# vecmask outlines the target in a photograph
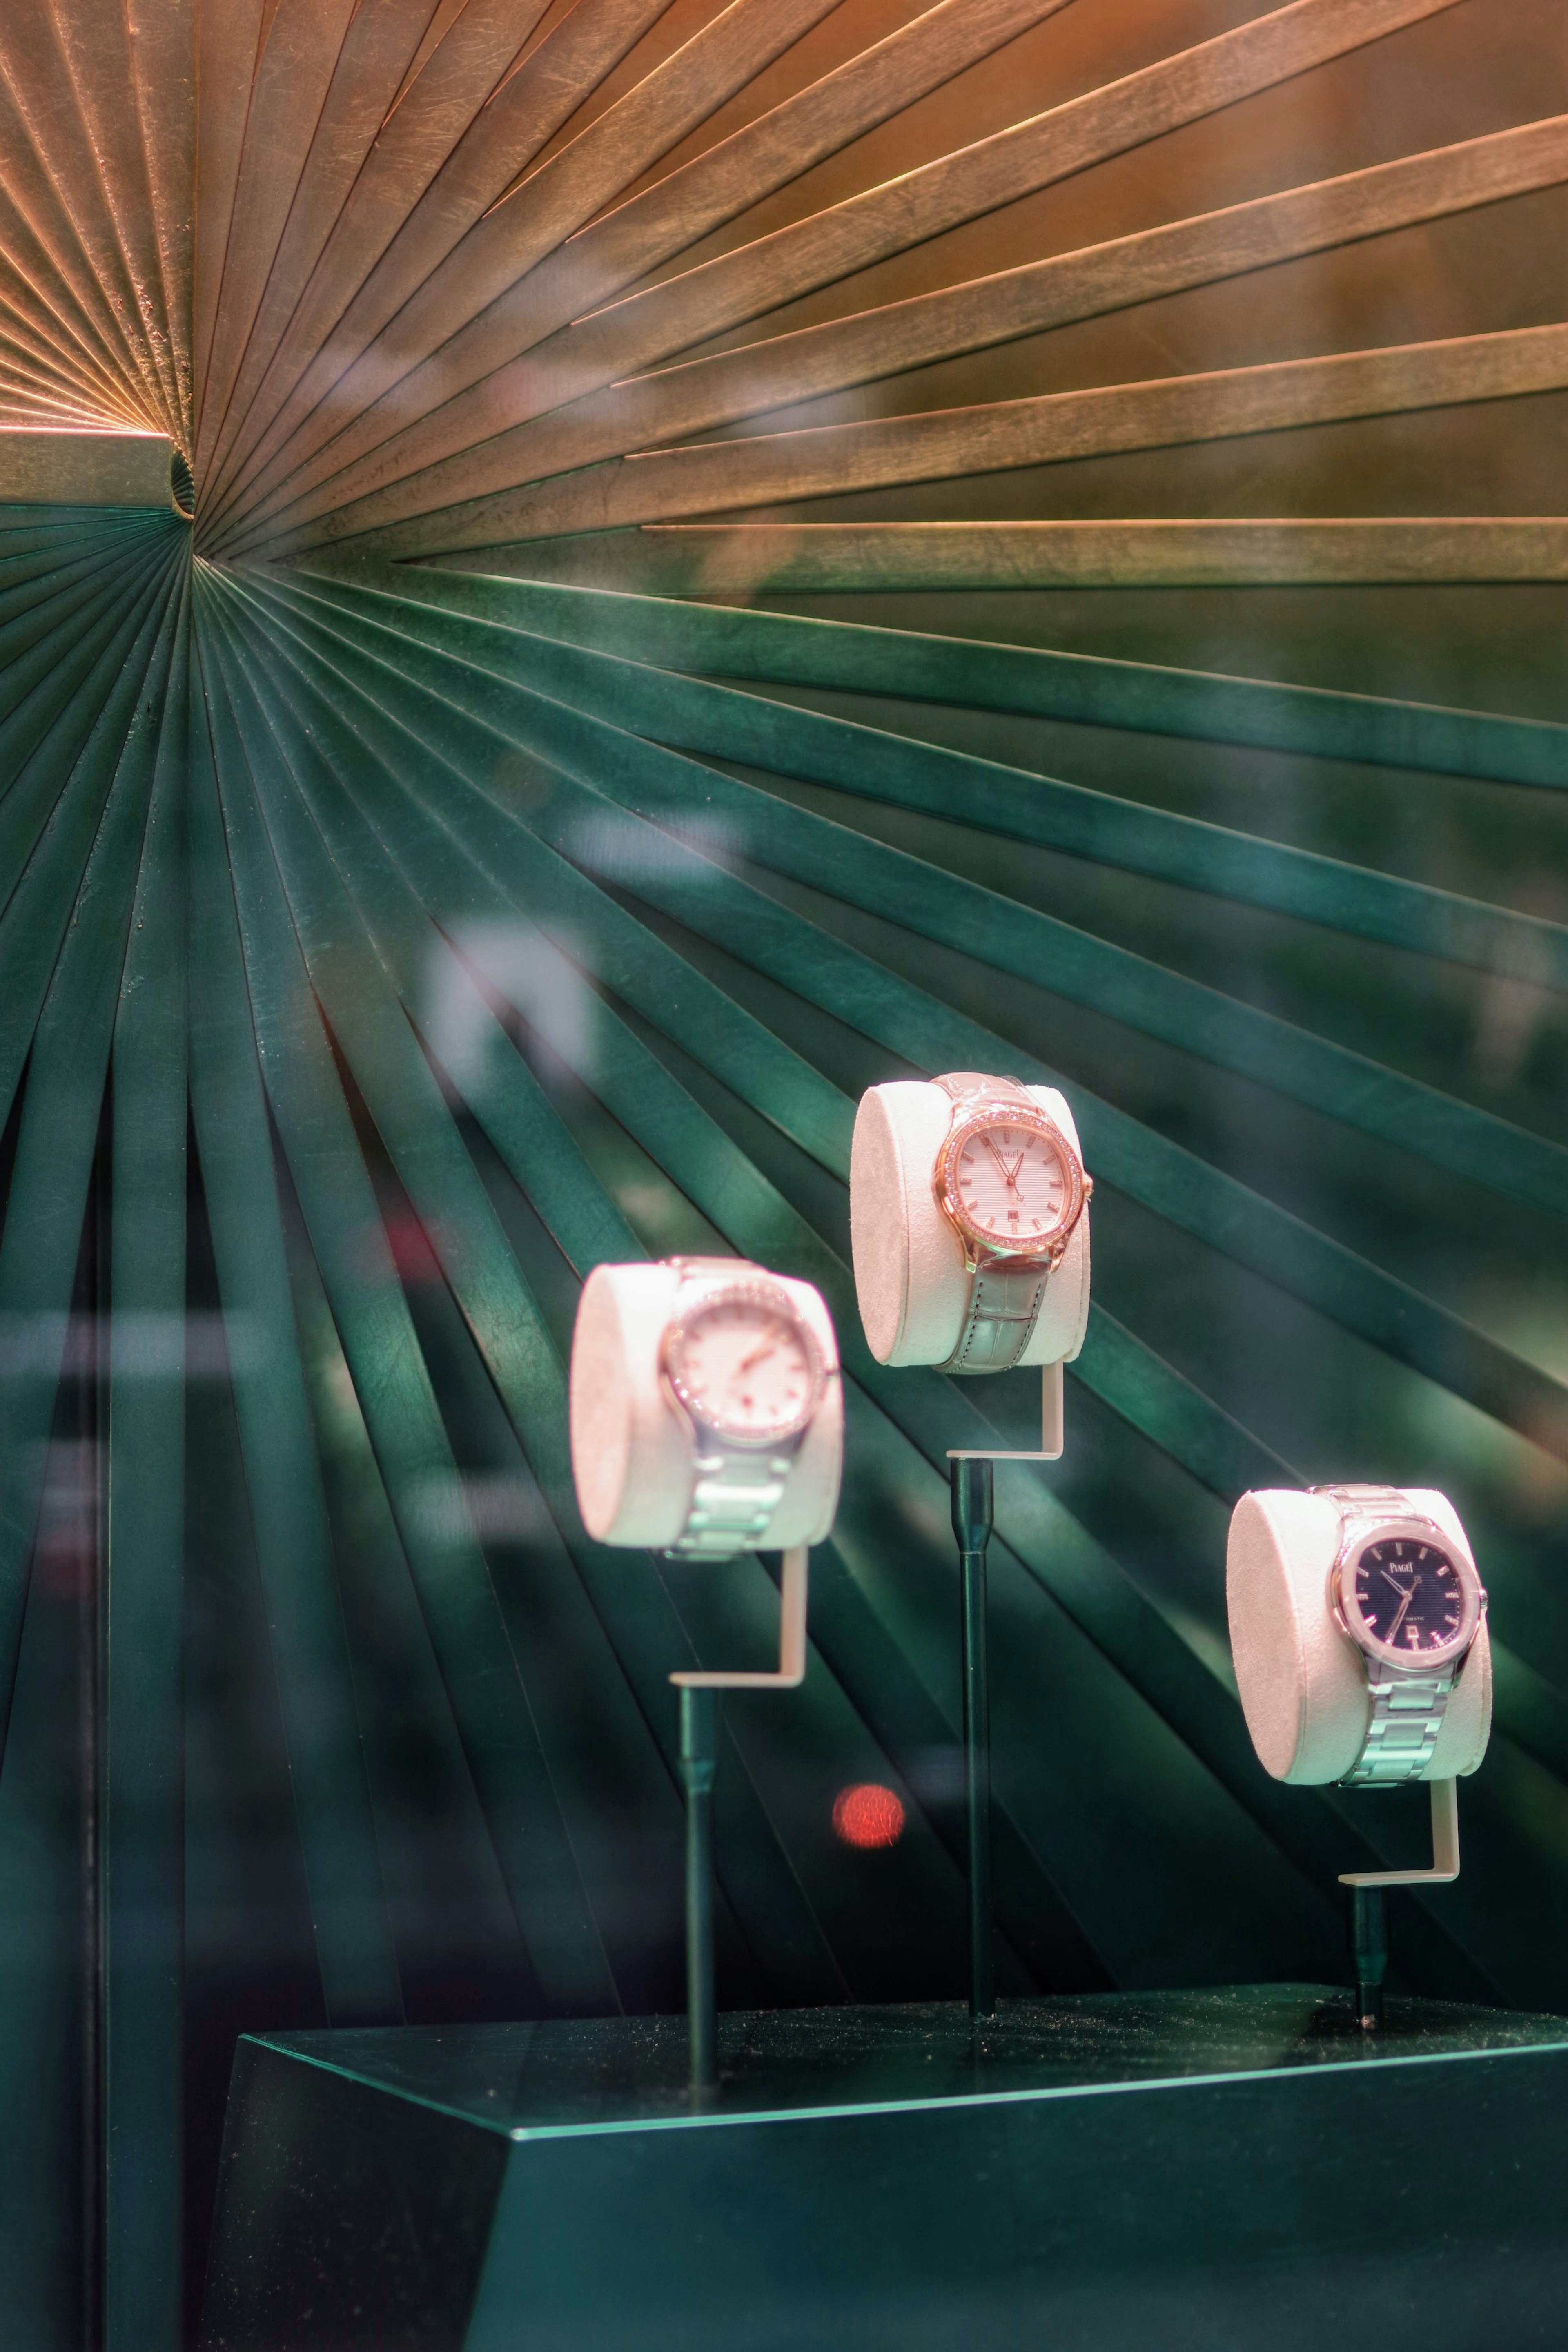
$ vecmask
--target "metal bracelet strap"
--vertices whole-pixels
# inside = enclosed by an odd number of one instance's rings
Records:
[[[670,1552],[680,1556],[726,1558],[759,1546],[764,1541],[785,1490],[792,1455],[767,1456],[746,1450],[725,1451],[709,1439],[694,1459],[695,1482],[685,1526]],[[741,1279],[758,1271],[751,1261],[739,1257],[682,1255],[670,1260],[683,1284],[691,1276]]]
[[[1347,1786],[1396,1786],[1417,1780],[1431,1761],[1455,1679],[1455,1668],[1423,1674],[1381,1665],[1370,1658],[1365,1660],[1371,1706],[1368,1727],[1359,1757],[1341,1782]],[[1358,1517],[1374,1526],[1393,1507],[1408,1512],[1414,1507],[1405,1489],[1368,1482],[1323,1486],[1313,1488],[1341,1507],[1342,1542],[1348,1538]]]
[[[766,1456],[737,1451],[706,1450],[697,1454],[695,1465],[696,1475],[685,1526],[672,1550],[682,1555],[726,1557],[762,1545],[784,1493],[792,1456]]]
[[[1368,1685],[1372,1699],[1371,1717],[1361,1753],[1341,1784],[1395,1786],[1418,1779],[1431,1761],[1455,1678],[1452,1668],[1436,1674],[1406,1675],[1389,1668],[1377,1668],[1368,1663]]]

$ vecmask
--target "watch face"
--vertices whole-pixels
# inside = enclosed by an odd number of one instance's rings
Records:
[[[1081,1213],[1087,1187],[1067,1140],[1045,1116],[1014,1118],[994,1112],[956,1128],[940,1155],[936,1171],[939,1198],[967,1236],[993,1250],[1046,1256],[1064,1240]]]
[[[1389,1660],[1426,1665],[1441,1664],[1466,1645],[1474,1630],[1479,1599],[1471,1574],[1439,1542],[1416,1533],[1390,1534],[1363,1545],[1342,1573],[1342,1591],[1348,1615],[1357,1620],[1361,1633]]]
[[[809,1423],[821,1399],[825,1376],[820,1346],[785,1293],[755,1286],[737,1286],[696,1303],[667,1334],[664,1368],[678,1400],[701,1423],[739,1444],[763,1444],[795,1436]]]

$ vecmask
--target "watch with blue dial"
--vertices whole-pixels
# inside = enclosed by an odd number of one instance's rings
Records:
[[[1420,1778],[1430,1764],[1449,1698],[1475,1642],[1486,1605],[1486,1593],[1468,1556],[1404,1489],[1367,1484],[1317,1486],[1340,1512],[1340,1533],[1329,1580],[1330,1605],[1340,1628],[1364,1661],[1369,1697],[1367,1727],[1360,1753],[1341,1780],[1343,1785],[1396,1786]]]

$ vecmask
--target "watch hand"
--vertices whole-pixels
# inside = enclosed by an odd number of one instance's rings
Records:
[[[1414,1598],[1414,1586],[1406,1593],[1399,1610],[1385,1639],[1391,1643],[1396,1639],[1406,1615]]]
[[[1394,1591],[1402,1597],[1414,1590],[1413,1584],[1408,1587],[1399,1581],[1385,1569],[1380,1568],[1379,1572]]]
[[[988,1133],[984,1133],[981,1139],[989,1151],[1008,1184],[1011,1185],[1014,1180],[1009,1173],[1007,1164],[999,1150]]]
[[[776,1328],[757,1348],[736,1366],[733,1377],[737,1377],[747,1371],[775,1351],[783,1335],[781,1329]]]
[[[1009,1163],[988,1134],[982,1138],[1004,1178],[1007,1188],[1016,1192],[1018,1189],[1017,1180],[1026,1152],[1021,1150]]]

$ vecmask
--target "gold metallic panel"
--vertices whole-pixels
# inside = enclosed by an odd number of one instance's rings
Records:
[[[225,0],[223,6],[202,6],[198,19],[198,112],[193,251],[193,368],[190,446],[193,448],[204,417],[204,394],[264,9],[264,0]]]
[[[1068,0],[943,0],[941,4],[616,207],[543,257],[380,404],[371,425],[382,446],[355,479],[372,484],[439,459],[493,430],[495,415],[509,423],[517,411],[504,363],[740,213],[1062,6]],[[349,443],[330,446],[333,471],[347,463]],[[401,434],[394,431],[404,413],[420,420]],[[450,398],[446,388],[460,380],[472,389]],[[241,479],[257,479],[260,459],[247,467]],[[425,417],[433,390],[442,404]]]
[[[308,484],[323,468],[334,472],[394,425],[376,404],[382,394],[637,179],[661,154],[829,12],[837,0],[734,0],[722,15],[544,163],[471,229],[445,268],[431,275],[335,388],[331,414],[314,416],[284,448],[271,472],[287,466],[297,485]],[[300,465],[330,434],[326,458],[313,467]],[[340,398],[354,422],[340,427],[336,406]]]
[[[637,583],[649,591],[727,597],[837,591],[965,591],[1014,589],[1568,581],[1568,520],[1559,518],[1282,520],[1279,520],[875,525],[647,526],[643,533],[656,558]]]
[[[827,324],[634,380],[434,468],[424,481],[335,509],[287,544],[311,544],[482,495],[495,484],[542,477],[718,426],[800,400],[1107,310],[1118,309],[1568,178],[1568,116],[1272,196]],[[520,514],[528,493],[511,494]]]
[[[1452,0],[1296,0],[1296,4],[916,170],[622,302],[575,327],[460,409],[455,400],[482,366],[495,365],[481,328],[471,362],[457,337],[408,386],[402,401],[355,425],[353,433],[256,507],[258,517],[294,504],[319,481],[331,482],[303,511],[340,502],[407,468],[391,449],[372,473],[334,478],[357,445],[371,446],[414,414],[453,402],[446,448],[468,447],[512,422],[630,373],[1051,184],[1452,4]],[[427,443],[416,462],[435,454]]]
[[[386,528],[360,543],[382,557],[397,557],[771,505],[915,481],[936,479],[1568,388],[1568,324],[1052,394],[996,405],[718,442],[653,453],[564,476],[556,481]],[[329,519],[347,527],[353,509]]]
[[[126,16],[131,70],[163,298],[163,318],[172,360],[178,423],[187,428],[192,397],[191,328],[193,260],[193,210],[196,135],[196,0],[127,0]]]
[[[167,431],[178,429],[179,404],[162,266],[153,225],[151,188],[136,104],[128,26],[123,9],[103,12],[60,6],[52,12],[57,47],[45,64],[42,39],[31,52],[52,92],[62,76],[75,100],[88,165],[104,196],[107,235],[117,251],[125,294],[124,324],[135,355],[156,387],[155,399]],[[42,28],[36,21],[5,38],[30,44]],[[60,126],[57,114],[48,122],[51,134]]]
[[[208,466],[235,371],[239,363],[293,203],[343,39],[354,15],[356,0],[281,0],[255,79],[224,269],[222,290],[208,362],[194,461],[198,471]]]
[[[440,39],[404,83],[343,206],[253,399],[244,435],[207,484],[207,505],[221,511],[221,491],[235,469],[245,483],[262,460],[254,442],[271,447],[265,430],[319,354],[345,310],[501,79],[544,11],[543,0],[472,0],[453,23],[450,10],[438,11],[432,31],[447,19]]]
[[[147,346],[124,259],[105,205],[102,180],[48,16],[39,13],[25,17],[0,10],[0,142],[7,194],[44,247],[50,267],[98,329],[105,350],[152,418],[165,425],[162,395]]]
[[[300,180],[257,299],[254,318],[226,392],[209,384],[208,426],[213,433],[207,468],[215,467],[248,411],[249,404],[387,113],[434,11],[434,0],[382,0],[382,5],[360,7],[342,42]],[[217,421],[219,398],[224,402],[221,425]]]
[[[755,515],[680,543],[679,562],[751,566],[765,545],[790,568],[964,565],[988,548],[1004,580],[1032,565],[1215,563],[1428,564],[1435,540],[1284,539],[1248,523],[1229,553],[1213,535],[961,538],[977,523],[774,523],[779,507],[1103,457],[1199,444],[1552,392],[1568,383],[1567,329],[1500,301],[1480,333],[1444,309],[1440,270],[1396,344],[1358,351],[1356,286],[1375,282],[1381,239],[1568,184],[1568,114],[1520,123],[1529,85],[1480,54],[1474,109],[1462,89],[1351,127],[1333,175],[1304,177],[1300,158],[1326,151],[1313,109],[1341,109],[1358,53],[1378,45],[1381,89],[1397,89],[1399,61],[1466,53],[1435,26],[1455,0],[1294,0],[1218,32],[1199,0],[1139,0],[1104,28],[1073,0],[41,0],[0,16],[0,403],[15,482],[38,482],[110,428],[107,479],[156,433],[193,454],[200,545],[225,562],[344,546],[421,558],[598,531],[645,569],[654,542],[627,526]],[[1179,320],[1245,315],[1248,274],[1354,247],[1291,341],[1242,337],[1236,365],[1143,356],[1140,306],[1180,297]],[[1504,577],[1551,557],[1544,521],[1451,541]],[[1019,398],[987,397],[977,356],[1006,344]]]
[[[317,436],[337,430],[365,398],[362,376],[350,388],[349,370],[432,273],[444,265],[467,231],[664,11],[669,0],[595,0],[592,7],[575,6],[514,72],[453,151],[347,308],[296,385],[267,437],[272,450],[283,446],[324,400],[328,413],[314,425]]]
[[[165,508],[171,503],[170,470],[172,445],[166,436],[52,430],[0,430],[0,503],[26,502],[126,508]]]

